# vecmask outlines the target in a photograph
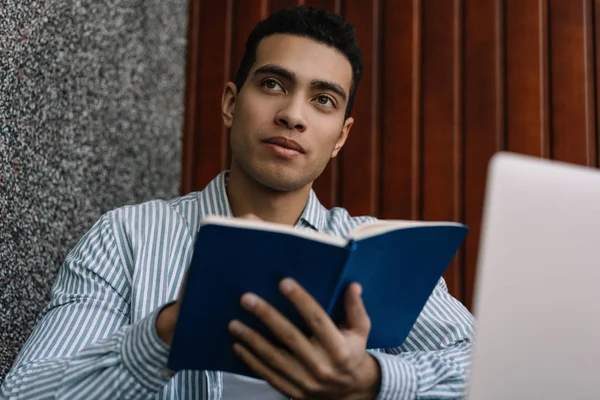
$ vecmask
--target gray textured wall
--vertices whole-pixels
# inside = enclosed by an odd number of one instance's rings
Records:
[[[167,198],[177,195],[179,185],[187,12],[187,0],[0,0],[0,384],[46,301],[57,270],[66,254],[102,213],[115,207],[154,198]]]

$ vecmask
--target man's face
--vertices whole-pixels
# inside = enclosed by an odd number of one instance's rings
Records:
[[[297,190],[310,184],[320,175],[331,158],[336,156],[343,145],[353,122],[352,118],[344,119],[352,78],[351,64],[343,54],[332,48],[309,39],[291,35],[273,35],[263,39],[257,49],[255,62],[244,85],[237,94],[232,82],[226,86],[223,98],[223,116],[225,125],[231,128],[230,139],[234,164],[256,181],[274,190],[283,191]]]

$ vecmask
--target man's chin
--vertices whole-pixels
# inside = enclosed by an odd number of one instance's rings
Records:
[[[291,171],[287,168],[276,167],[272,167],[266,170],[256,171],[256,174],[251,174],[256,181],[270,190],[283,193],[297,191],[307,186],[311,181],[301,176],[296,171]]]
[[[283,193],[287,193],[297,191],[301,189],[306,186],[306,184],[302,184],[289,179],[274,179],[270,178],[268,179],[262,179],[258,182],[262,185],[271,190],[275,192]]]

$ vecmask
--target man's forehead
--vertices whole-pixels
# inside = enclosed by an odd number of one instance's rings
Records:
[[[252,69],[252,73],[266,65],[277,65],[294,73],[298,80],[306,83],[318,80],[334,82],[340,85],[349,91],[352,78],[352,68],[346,56],[334,48],[301,36],[276,34],[266,37],[259,43],[256,53],[256,59]]]

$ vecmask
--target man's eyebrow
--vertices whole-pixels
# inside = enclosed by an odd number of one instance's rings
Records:
[[[345,102],[347,99],[347,95],[343,87],[336,83],[327,81],[317,80],[311,81],[311,88],[334,92],[334,93],[338,94]]]
[[[270,74],[275,75],[293,82],[297,81],[295,73],[284,68],[280,66],[271,64],[267,64],[257,69],[254,73],[255,76],[258,75]]]

